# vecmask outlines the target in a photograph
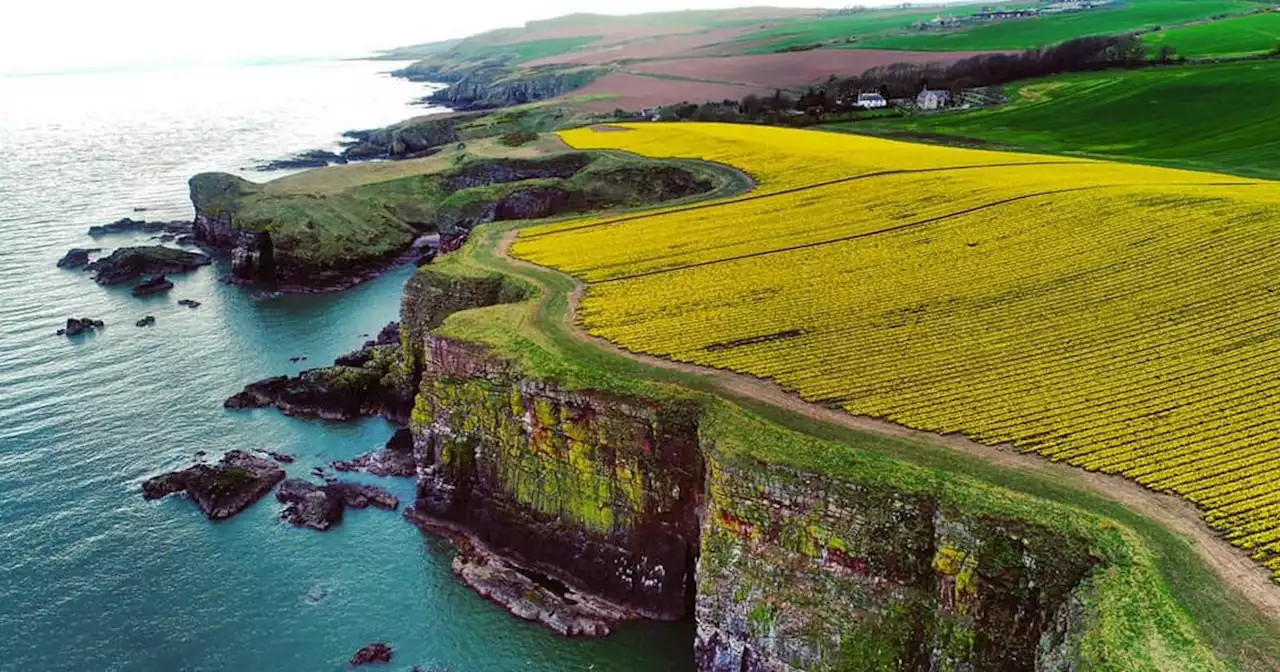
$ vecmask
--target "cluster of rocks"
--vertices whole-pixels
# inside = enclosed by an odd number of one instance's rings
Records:
[[[231,450],[216,464],[197,463],[189,467],[149,479],[142,486],[144,498],[148,500],[159,499],[175,493],[186,492],[209,519],[224,519],[235,515],[260,499],[285,477],[285,471],[274,462],[241,450]]]
[[[332,481],[319,485],[300,479],[287,479],[276,492],[276,499],[286,505],[281,517],[295,526],[324,531],[341,522],[346,507],[361,509],[371,506],[394,511],[399,507],[399,499],[385,489],[377,486],[337,481]]]
[[[68,318],[65,327],[56,332],[57,335],[76,336],[86,332],[90,332],[103,329],[106,325],[103,321],[90,318]]]
[[[138,328],[154,326],[156,323],[156,317],[148,315],[143,318],[137,321],[135,324]]]

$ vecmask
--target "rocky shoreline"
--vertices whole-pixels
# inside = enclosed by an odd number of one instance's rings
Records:
[[[457,552],[451,568],[456,577],[479,595],[491,601],[518,618],[542,625],[562,636],[577,637],[604,637],[610,635],[619,623],[644,618],[638,612],[600,597],[577,590],[536,570],[522,566],[508,556],[493,551],[466,529],[450,522],[432,517],[412,507],[404,511],[404,518],[424,532],[447,537]]]

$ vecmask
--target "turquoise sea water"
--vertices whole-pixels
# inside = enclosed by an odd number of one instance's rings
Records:
[[[126,289],[100,288],[82,273],[54,268],[69,246],[114,248],[146,237],[87,237],[86,227],[128,216],[152,219],[190,218],[185,178],[202,170],[238,170],[260,160],[333,143],[341,130],[386,124],[423,111],[406,105],[423,88],[379,75],[388,63],[321,63],[271,67],[0,79],[0,670],[342,670],[354,650],[371,641],[388,641],[396,651],[393,664],[379,669],[410,670],[414,665],[464,671],[689,670],[692,634],[689,624],[632,624],[605,640],[566,640],[507,615],[453,581],[448,544],[418,532],[397,514],[376,510],[352,512],[337,530],[321,533],[281,526],[275,500],[265,499],[230,522],[210,523],[184,498],[145,503],[138,490],[145,477],[188,464],[196,450],[267,449],[298,454],[290,475],[380,447],[394,429],[382,420],[337,424],[286,418],[272,411],[226,412],[220,402],[251,380],[327,363],[396,317],[406,268],[342,294],[261,300],[216,280],[226,269],[217,265],[176,280],[169,296],[135,300]],[[105,319],[106,331],[71,341],[53,334],[69,315]],[[407,503],[414,492],[409,480],[369,479],[389,486]],[[148,313],[159,320],[155,328],[139,329],[132,323]],[[183,297],[204,302],[194,310],[175,305]]]

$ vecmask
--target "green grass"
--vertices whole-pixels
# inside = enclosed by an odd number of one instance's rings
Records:
[[[478,41],[465,40],[444,53],[453,58],[463,60],[478,60],[498,56],[513,56],[516,62],[525,62],[572,52],[600,39],[599,35],[593,36],[541,39],[505,44],[491,44]]]
[[[707,409],[704,427],[726,450],[756,460],[933,493],[973,511],[1016,516],[1064,530],[1088,532],[1098,554],[1116,564],[1095,576],[1092,598],[1104,615],[1088,645],[1090,658],[1107,657],[1106,669],[1140,669],[1151,662],[1150,651],[1159,650],[1165,668],[1196,669],[1207,645],[1234,670],[1275,669],[1280,658],[1280,629],[1239,598],[1207,567],[1187,541],[1154,522],[1118,504],[1040,474],[1006,469],[928,442],[887,437],[817,421],[723,389],[708,375],[652,367],[576,339],[566,327],[573,279],[547,269],[512,264],[494,252],[502,238],[525,223],[509,222],[481,226],[463,249],[423,272],[475,276],[503,275],[525,288],[527,300],[453,314],[436,333],[453,338],[489,344],[498,355],[516,362],[528,375],[557,381],[570,388],[607,390],[660,398],[701,398]],[[728,183],[720,196],[742,187]],[[1199,636],[1181,639],[1189,628]]]
[[[1275,110],[1280,101],[1280,61],[1251,61],[1234,63],[1078,74],[1031,81],[1010,89],[1011,104],[976,110],[914,116],[900,120],[834,124],[830,129],[947,144],[974,144],[1046,153],[1120,159],[1170,167],[1195,169],[1280,180],[1280,137],[1275,132]]]
[[[1270,53],[1275,51],[1280,43],[1280,12],[1271,11],[1152,33],[1143,37],[1153,54],[1164,46],[1172,47],[1176,54],[1190,58],[1225,58]]]
[[[761,42],[747,53],[756,54],[782,51],[792,47],[836,41],[842,42],[851,38],[857,39],[889,32],[898,32],[906,29],[915,21],[928,20],[937,15],[937,10],[883,10],[798,21],[761,31],[754,32],[739,38],[740,42]],[[977,11],[977,7],[957,6],[955,15],[968,14]],[[849,46],[864,46],[859,43],[854,43]]]
[[[1256,4],[1234,0],[1124,0],[1119,6],[1024,19],[1010,20],[970,27],[952,32],[930,31],[912,31],[866,38],[856,45],[863,48],[941,51],[1007,50],[1042,47],[1085,36],[1114,35],[1156,27],[1207,19],[1221,14],[1241,12],[1256,8]]]

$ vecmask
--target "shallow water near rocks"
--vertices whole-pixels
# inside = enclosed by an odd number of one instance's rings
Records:
[[[127,216],[150,219],[190,218],[185,179],[200,170],[241,170],[259,161],[333,143],[341,130],[383,125],[423,111],[406,105],[423,87],[381,76],[388,63],[313,63],[288,66],[0,78],[0,229],[0,670],[342,670],[358,647],[385,640],[396,650],[390,669],[435,668],[465,671],[687,670],[693,667],[689,624],[629,624],[605,640],[566,640],[508,615],[456,583],[449,568],[452,553],[445,541],[423,535],[393,512],[353,511],[330,533],[281,526],[278,505],[270,496],[229,522],[211,523],[183,497],[145,503],[138,490],[145,477],[186,465],[197,450],[264,449],[297,454],[289,475],[305,478],[313,467],[379,448],[394,429],[381,419],[341,424],[287,418],[273,411],[226,412],[221,401],[252,380],[326,364],[396,317],[407,267],[341,294],[262,299],[217,281],[223,265],[172,278],[176,286],[168,295],[137,299],[125,288],[101,288],[80,272],[54,266],[69,246],[111,248],[147,240],[145,236],[87,237],[86,228]],[[72,339],[53,335],[68,316],[102,318],[106,330]],[[407,504],[414,494],[411,481],[352,476],[388,486]],[[145,314],[157,317],[153,328],[134,327]],[[196,310],[177,305],[179,298],[201,301]]]

